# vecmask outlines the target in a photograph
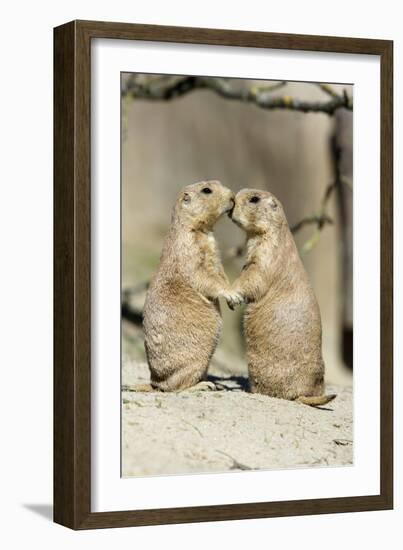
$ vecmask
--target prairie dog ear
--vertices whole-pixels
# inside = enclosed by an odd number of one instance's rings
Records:
[[[186,192],[184,194],[183,192],[182,202],[187,203],[188,203],[192,200],[191,199],[190,195]]]
[[[276,200],[272,198],[270,198],[269,203],[270,207],[274,210],[277,209],[278,205]]]

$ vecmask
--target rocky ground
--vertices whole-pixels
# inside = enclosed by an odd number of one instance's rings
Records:
[[[229,376],[216,368],[209,377],[217,386],[217,391],[207,391],[172,393],[137,393],[132,391],[133,385],[149,381],[148,366],[144,363],[127,359],[123,361],[122,384],[122,473],[123,477],[237,470],[273,469],[320,466],[352,465],[353,450],[352,388],[339,386],[329,386],[326,393],[337,393],[337,398],[325,407],[317,408],[246,392],[247,380],[245,376]]]

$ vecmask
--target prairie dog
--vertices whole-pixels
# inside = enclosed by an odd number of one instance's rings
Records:
[[[240,302],[240,298],[231,288],[222,266],[212,229],[217,220],[225,213],[229,213],[234,205],[234,193],[217,181],[204,181],[186,186],[179,194],[173,209],[170,229],[165,239],[159,266],[147,292],[143,315],[146,354],[151,373],[151,388],[162,391],[176,391],[190,388],[206,378],[207,370],[219,338],[222,322],[218,298],[223,297],[231,307]]]
[[[333,399],[335,395],[324,396],[324,362],[322,356],[322,333],[319,307],[305,270],[301,261],[281,204],[270,192],[243,188],[236,196],[231,219],[247,233],[247,246],[246,263],[239,278],[233,284],[233,290],[242,296],[247,305],[244,316],[244,324],[250,385],[252,392],[293,400],[312,406],[323,405]]]

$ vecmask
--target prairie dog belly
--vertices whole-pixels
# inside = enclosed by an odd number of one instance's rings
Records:
[[[171,289],[164,287],[162,294],[159,290],[150,289],[144,308],[145,347],[151,374],[151,381],[158,387],[159,383],[168,382],[169,377],[181,370],[188,369],[197,377],[201,377],[207,371],[209,363],[214,352],[220,335],[222,322],[218,300],[210,301],[189,287],[178,288],[177,284]]]
[[[323,390],[324,366],[321,353],[321,325],[312,303],[305,301],[291,295],[289,300],[277,300],[268,294],[258,302],[247,307],[244,319],[244,324],[247,347],[247,356],[251,387],[252,391],[289,399],[293,399],[301,395],[320,395]]]

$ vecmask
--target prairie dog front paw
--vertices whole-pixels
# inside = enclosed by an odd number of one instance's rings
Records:
[[[227,290],[229,291],[225,291],[220,295],[226,300],[228,307],[232,310],[234,310],[236,305],[241,305],[244,301],[244,300],[241,294],[237,292],[232,290]]]

